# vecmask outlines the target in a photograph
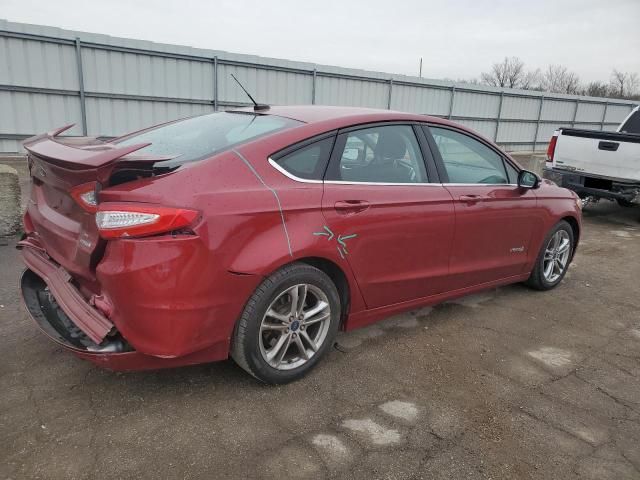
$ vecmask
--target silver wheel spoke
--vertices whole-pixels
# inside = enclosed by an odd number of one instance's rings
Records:
[[[283,347],[289,338],[289,334],[283,333],[278,340],[276,344],[267,354],[267,359],[270,363],[275,358],[278,353]]]
[[[304,325],[307,326],[323,321],[330,317],[330,312],[326,312],[303,322]]]
[[[297,309],[299,292],[298,291],[298,287],[297,285],[295,286],[290,288],[289,293],[291,297],[290,314],[290,316],[294,317],[297,316]]]
[[[266,312],[266,316],[274,318],[282,322],[287,323],[289,322],[289,317],[284,314],[280,314],[271,308]]]
[[[288,325],[282,324],[278,324],[263,322],[261,326],[261,330],[271,330],[284,332],[288,330]]]
[[[296,315],[298,316],[302,314],[303,313],[307,295],[308,290],[307,285],[300,285],[299,288],[298,302],[296,308]]]
[[[554,261],[549,261],[545,267],[544,268],[544,274],[545,278],[549,279],[551,276],[554,266]]]
[[[563,253],[567,251],[568,251],[570,243],[569,240],[564,240],[559,247],[558,250],[559,253]]]
[[[310,358],[302,341],[299,335],[296,335],[294,338],[296,344],[298,348],[300,353],[306,361]]]
[[[322,301],[318,301],[316,305],[308,311],[304,312],[304,316],[303,320],[305,320],[305,322],[310,319],[315,315],[319,313],[329,306],[328,303]]]
[[[280,353],[276,362],[275,365],[276,369],[281,364],[288,350],[291,343],[291,334],[290,334],[286,336],[286,340],[283,347],[281,349]]]
[[[318,348],[314,341],[310,338],[306,331],[301,331],[300,336],[301,337],[306,341],[314,352],[317,352],[317,348]]]

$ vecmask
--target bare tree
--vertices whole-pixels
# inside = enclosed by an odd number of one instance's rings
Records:
[[[595,82],[591,82],[583,89],[582,94],[589,96],[596,97],[608,97],[610,90],[607,84],[603,82],[597,81],[593,81]]]
[[[610,84],[611,94],[622,98],[634,96],[637,92],[639,81],[637,73],[623,72],[614,69],[611,75]]]
[[[542,76],[540,70],[541,69],[537,69],[533,71],[528,71],[522,78],[520,82],[519,88],[527,90],[542,90]]]
[[[501,63],[494,63],[490,72],[481,74],[481,80],[486,84],[492,86],[501,87],[516,88],[519,84],[524,74],[524,63],[517,57],[505,57]]]
[[[578,93],[580,84],[578,75],[573,72],[571,72],[564,66],[556,64],[553,64],[548,66],[543,75],[542,85],[544,90],[555,93],[561,93],[574,94]]]

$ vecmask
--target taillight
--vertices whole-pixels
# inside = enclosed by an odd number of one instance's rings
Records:
[[[70,194],[79,205],[86,211],[90,213],[95,213],[97,210],[96,188],[97,184],[96,182],[91,182],[76,186],[70,190]]]
[[[166,207],[145,204],[127,203],[101,203],[96,214],[96,223],[101,237],[107,239],[134,237],[141,237],[158,234],[181,229],[192,224],[199,214],[196,210]]]
[[[549,162],[553,162],[557,140],[558,138],[559,132],[555,132],[553,136],[551,138],[548,146],[547,153],[547,157],[546,161]]]

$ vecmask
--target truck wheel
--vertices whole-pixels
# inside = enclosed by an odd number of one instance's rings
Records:
[[[564,220],[558,223],[549,231],[544,240],[533,270],[526,284],[531,287],[538,290],[548,290],[557,286],[562,280],[565,275],[572,257],[574,245],[574,237],[572,227]]]
[[[231,347],[231,356],[237,364],[260,381],[271,384],[283,384],[300,378],[310,371],[333,344],[339,327],[341,308],[338,292],[332,280],[321,270],[303,263],[295,263],[282,268],[264,280],[249,299],[236,326]]]
[[[627,200],[621,199],[617,199],[617,202],[619,206],[628,208],[629,207],[634,207],[636,204]]]

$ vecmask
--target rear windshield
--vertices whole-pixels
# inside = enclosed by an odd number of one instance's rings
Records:
[[[176,158],[162,163],[163,166],[175,166],[209,157],[214,154],[265,135],[296,126],[302,123],[298,121],[271,115],[261,115],[250,113],[221,112],[191,118],[155,128],[142,133],[127,137],[121,141],[117,141],[118,145],[129,145],[150,142],[149,146],[139,151],[146,154],[164,156],[176,156]]]

